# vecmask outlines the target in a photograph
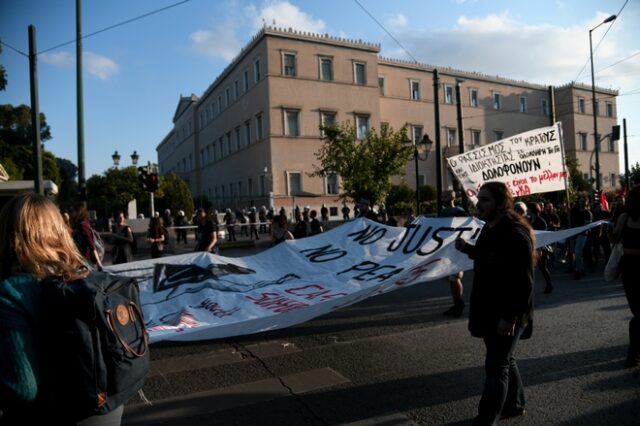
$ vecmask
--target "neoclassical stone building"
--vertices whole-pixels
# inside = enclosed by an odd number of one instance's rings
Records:
[[[418,182],[436,185],[436,159],[459,153],[456,86],[460,85],[464,145],[467,150],[525,131],[551,124],[551,111],[563,125],[566,154],[577,158],[585,178],[596,176],[592,170],[594,146],[591,87],[575,83],[554,88],[553,106],[548,86],[447,68],[439,68],[439,92],[440,126],[435,130],[434,107],[433,66],[380,57],[380,45],[323,35],[266,27],[259,31],[202,95],[181,96],[173,118],[173,128],[157,146],[160,173],[175,172],[186,180],[193,194],[208,198],[217,209],[256,206],[283,206],[290,212],[295,204],[318,209],[325,203],[333,216],[340,216],[340,176],[332,175],[322,178],[308,176],[318,162],[315,155],[322,143],[321,123],[350,121],[361,135],[385,122],[397,130],[405,124],[413,141],[420,141],[425,133],[433,140],[440,131],[441,153],[431,152],[426,161],[418,161]],[[618,179],[618,143],[603,137],[600,154],[601,184],[604,189],[615,187]],[[605,136],[617,122],[616,91],[597,88],[599,131]],[[393,178],[395,182],[404,181],[415,189],[416,173],[413,159],[407,160],[406,176]],[[442,160],[442,188],[452,186],[452,177]]]

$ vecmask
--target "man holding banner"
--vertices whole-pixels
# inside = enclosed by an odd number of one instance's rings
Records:
[[[500,419],[524,414],[525,399],[523,386],[514,356],[515,347],[519,339],[530,337],[533,311],[533,272],[535,256],[535,237],[528,221],[513,210],[513,198],[507,186],[500,182],[491,182],[483,184],[477,195],[478,217],[486,222],[474,246],[459,237],[454,246],[474,260],[474,280],[470,299],[469,328],[472,336],[483,338],[486,348],[485,366],[486,378],[475,425],[495,425]]]

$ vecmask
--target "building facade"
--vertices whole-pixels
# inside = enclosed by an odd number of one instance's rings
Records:
[[[351,122],[360,136],[386,122],[396,130],[406,125],[411,141],[420,141],[425,134],[435,141],[433,66],[379,57],[380,45],[334,37],[266,27],[259,31],[201,96],[180,97],[173,119],[173,128],[156,148],[161,174],[174,172],[185,179],[194,195],[206,198],[218,209],[256,206],[283,207],[290,212],[297,205],[319,209],[325,203],[333,216],[341,216],[340,177],[331,173],[323,178],[309,176],[319,165],[316,155],[322,144],[321,124]],[[594,145],[590,87],[573,83],[550,90],[545,86],[446,68],[438,68],[441,152],[443,188],[452,187],[453,179],[443,158],[459,153],[456,86],[459,85],[464,151],[522,132],[549,125],[554,111],[556,120],[562,122],[566,155],[577,157],[582,174],[588,179],[595,176],[592,169]],[[602,135],[600,156],[601,184],[604,190],[615,187],[618,179],[618,145],[605,136],[616,123],[616,92],[597,87],[598,127]],[[416,172],[413,159],[408,159],[406,175],[394,178],[394,183],[405,182],[415,189],[416,174],[420,183],[435,185],[437,153],[431,152],[425,161],[419,161]],[[549,98],[553,91],[555,102]]]

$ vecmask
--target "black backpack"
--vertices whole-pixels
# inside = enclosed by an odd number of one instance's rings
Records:
[[[105,414],[124,404],[142,387],[150,365],[148,339],[140,306],[138,285],[134,278],[116,276],[101,272],[92,272],[88,277],[66,282],[59,278],[49,278],[42,281],[46,348],[43,356],[44,386],[51,409],[60,417],[75,421],[96,414]]]

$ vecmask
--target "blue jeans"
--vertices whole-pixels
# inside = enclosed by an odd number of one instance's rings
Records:
[[[585,268],[584,267],[584,248],[587,238],[587,236],[583,234],[576,235],[575,244],[575,272],[579,272],[584,273]]]
[[[522,327],[516,329],[513,336],[488,336],[484,338],[486,349],[485,368],[486,376],[483,393],[478,408],[478,415],[475,425],[498,425],[503,409],[512,411],[524,408],[525,403],[524,390],[517,365],[514,356],[515,347],[523,331]]]

